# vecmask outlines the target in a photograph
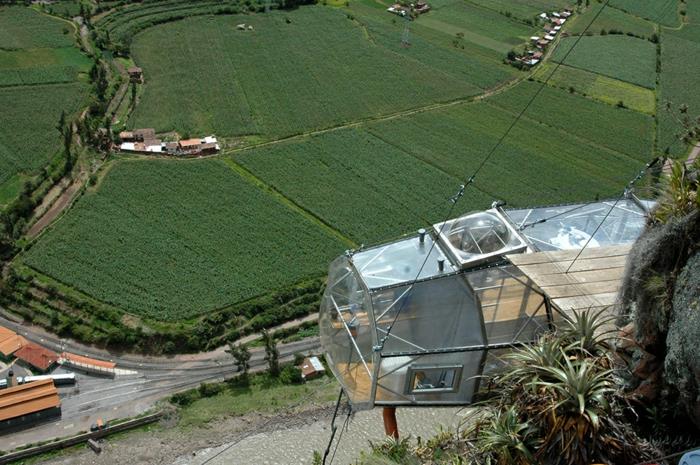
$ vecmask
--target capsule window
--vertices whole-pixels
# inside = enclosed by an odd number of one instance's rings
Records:
[[[409,394],[416,394],[442,392],[453,392],[458,390],[462,369],[461,365],[455,366],[438,366],[414,367],[410,368],[408,379],[409,382],[407,390]]]

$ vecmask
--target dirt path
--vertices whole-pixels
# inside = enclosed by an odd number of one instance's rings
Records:
[[[27,236],[32,239],[36,237],[63,212],[66,208],[72,204],[83,185],[84,181],[84,177],[80,174],[68,188],[64,190],[58,198],[51,205],[39,219],[30,229],[27,233]]]

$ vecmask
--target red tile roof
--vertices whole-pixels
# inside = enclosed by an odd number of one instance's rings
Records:
[[[52,351],[33,343],[30,342],[13,354],[19,359],[42,371],[45,371],[59,360],[59,355]]]

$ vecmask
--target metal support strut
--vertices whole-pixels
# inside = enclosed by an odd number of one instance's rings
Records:
[[[399,434],[397,422],[396,417],[396,407],[383,407],[383,419],[385,432],[386,436],[390,436],[395,439],[399,439]]]

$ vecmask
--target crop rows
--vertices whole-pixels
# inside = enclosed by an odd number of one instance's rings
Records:
[[[0,49],[9,50],[35,48],[48,48],[69,47],[73,45],[73,27],[61,21],[54,20],[31,9],[24,7],[17,6],[15,7],[0,7]]]
[[[515,107],[496,100],[492,103],[471,104],[370,124],[367,130],[354,129],[334,132],[302,141],[253,150],[237,156],[235,160],[270,185],[358,242],[373,242],[386,239],[441,219],[448,205],[445,200],[453,194],[459,184],[475,170],[514,118]],[[503,199],[512,205],[555,204],[617,195],[650,157],[652,121],[650,117],[604,105],[551,88],[544,94],[542,106],[551,112],[545,116],[536,110],[518,125],[484,168],[460,205],[461,211],[486,208],[492,200]],[[513,96],[516,105],[525,101],[533,87],[529,86]],[[564,117],[571,107],[581,109],[581,114],[590,113],[590,117]],[[624,149],[623,154],[602,147],[598,144]],[[493,105],[505,105],[507,111]],[[605,129],[592,129],[597,124]]]
[[[109,15],[102,26],[109,30],[111,35],[116,38],[133,36],[138,32],[151,26],[158,24],[199,15],[215,14],[233,8],[237,8],[237,2],[224,2],[216,0],[200,2],[193,5],[191,2],[169,1],[126,8],[121,13],[114,13]]]
[[[87,93],[87,85],[80,83],[0,88],[0,108],[4,109],[0,114],[0,184],[18,173],[37,170],[47,162],[50,156],[56,152],[60,146],[60,138],[55,128],[62,110],[70,115],[78,110]]]
[[[343,245],[315,225],[237,175],[220,160],[199,160],[180,162],[158,160],[123,162],[114,167],[98,192],[87,193],[67,218],[62,220],[27,253],[25,260],[32,267],[104,301],[134,313],[162,320],[186,319],[322,274],[328,261],[343,250]]]
[[[592,97],[610,105],[618,105],[621,101],[624,106],[633,110],[648,114],[654,114],[656,109],[656,95],[652,90],[598,74],[564,65],[559,66],[555,71],[555,63],[544,63],[536,69],[535,78],[540,81],[546,81],[549,85]],[[556,73],[550,76],[552,72]]]
[[[679,5],[679,0],[656,0],[650,1],[628,0],[611,0],[610,5],[632,14],[666,26],[677,27],[679,24],[679,17],[678,13]]]
[[[688,105],[690,117],[697,117],[700,113],[700,94],[697,90],[698,77],[700,73],[700,63],[696,60],[688,58],[700,56],[700,26],[686,26],[682,32],[669,31],[662,34],[661,57],[662,61],[659,98],[660,103],[659,114],[659,149],[663,151],[669,147],[671,155],[684,155],[688,148],[678,141],[678,135],[682,132],[681,125],[677,123],[677,119],[682,116],[679,112],[680,105]],[[672,105],[673,113],[667,111],[666,105],[669,101]],[[692,34],[695,38],[694,42],[685,38]]]
[[[566,57],[565,64],[652,89],[656,87],[656,48],[654,44],[646,40],[622,35],[606,35],[604,36],[589,36],[581,38],[573,52],[565,56],[577,39],[573,37],[565,38],[556,49],[552,59],[558,62]]]
[[[592,100],[572,95],[566,91],[547,87],[542,91],[530,106],[524,116],[547,124],[560,130],[628,155],[632,158],[645,162],[650,160],[652,154],[654,125],[652,117],[637,112],[608,105],[602,105]],[[488,101],[515,114],[519,113],[540,87],[540,83],[524,82],[508,92],[496,96]]]
[[[0,87],[9,86],[62,83],[71,82],[75,80],[79,70],[73,66],[51,66],[49,67],[43,67],[16,69],[0,69]]]
[[[567,29],[571,34],[581,34],[597,14],[595,21],[587,31],[597,34],[603,31],[620,31],[624,33],[631,33],[643,37],[651,37],[654,32],[654,25],[649,21],[633,16],[615,8],[610,7],[606,7],[604,11],[600,12],[604,5],[593,2],[590,7],[582,13],[574,17],[573,22]]]
[[[79,72],[88,70],[90,61],[73,46],[73,26],[27,7],[0,7],[0,106],[3,110],[0,114],[0,185],[14,178],[15,182],[1,187],[8,197],[10,188],[16,184],[17,174],[31,175],[47,163],[51,156],[59,150],[61,143],[59,135],[55,128],[62,110],[70,117],[79,109],[89,89],[84,82],[78,82]]]
[[[340,124],[344,122],[472,95],[480,92],[479,88],[422,63],[375,45],[364,36],[363,30],[341,13],[329,8],[302,9],[286,14],[273,12],[266,15],[198,17],[150,29],[137,36],[132,48],[135,61],[142,66],[149,80],[149,85],[129,124],[135,126],[153,126],[160,130],[176,130],[193,133],[213,132],[222,136],[257,133],[277,137]],[[235,25],[242,22],[252,25],[255,31],[238,31]]]

